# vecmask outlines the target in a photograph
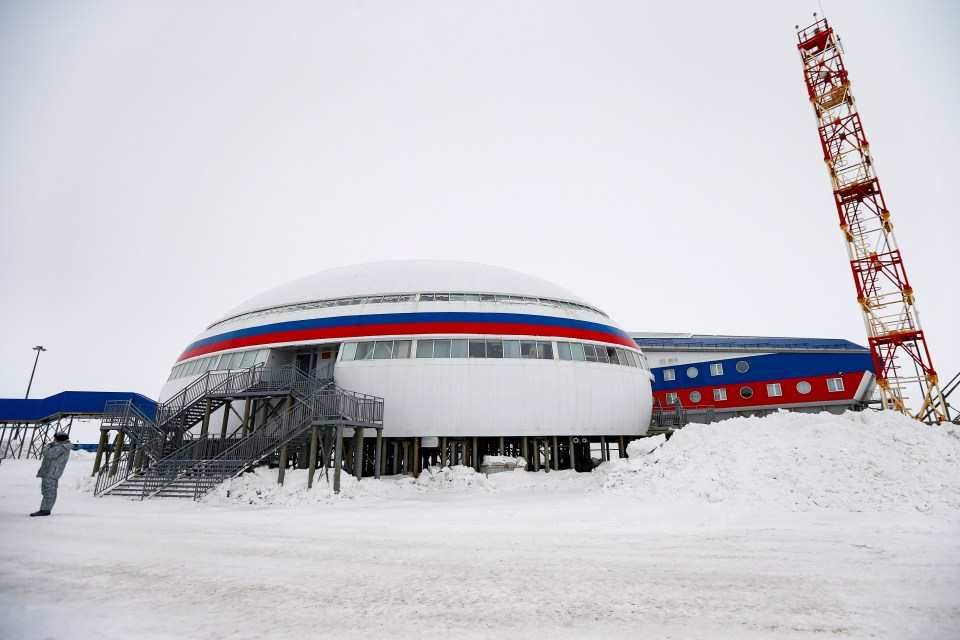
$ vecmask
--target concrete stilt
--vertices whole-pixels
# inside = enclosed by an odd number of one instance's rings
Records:
[[[336,430],[334,446],[334,493],[339,493],[340,489],[340,477],[342,462],[343,438],[343,425],[337,425]]]
[[[552,440],[552,459],[553,463],[552,468],[555,470],[559,470],[559,454],[558,437],[553,435]]]
[[[381,467],[383,455],[382,454],[382,429],[377,429],[376,432],[375,455],[375,461],[374,465],[375,473],[375,478],[379,479],[381,475]]]
[[[283,485],[284,481],[285,473],[288,461],[288,445],[285,444],[281,447],[279,464],[278,479],[278,484]]]
[[[111,468],[109,473],[110,477],[116,474],[120,457],[122,453],[124,442],[124,435],[122,431],[118,431],[117,435],[114,442],[114,448]]]
[[[212,406],[212,398],[207,398],[205,402],[205,407],[204,414],[201,427],[200,435],[203,436],[207,434],[209,430],[209,426]]]
[[[261,428],[265,426],[268,420],[269,412],[271,405],[271,398],[268,397],[263,400],[262,405],[262,413]],[[292,397],[291,399],[290,399],[292,404]]]
[[[245,400],[244,411],[242,421],[242,437],[247,437],[249,430],[249,422],[251,406],[251,398],[247,397]]]
[[[570,436],[569,439],[569,469],[576,471],[576,454],[573,436]]]
[[[409,442],[405,440],[402,444],[403,452],[403,460],[402,473],[404,476],[408,475],[409,467]]]
[[[413,463],[412,467],[413,471],[413,477],[415,478],[419,477],[421,468],[420,451],[420,443],[421,439],[418,437],[413,438]]]
[[[471,450],[473,463],[472,465],[476,471],[479,471],[480,467],[479,451],[478,444],[478,437],[474,436],[471,442]]]
[[[441,438],[440,459],[440,466],[444,467],[448,466],[447,449],[448,440],[446,436]]]
[[[609,454],[607,447],[606,440],[604,436],[600,436],[601,456],[601,463],[609,460],[608,454]]]
[[[353,447],[353,474],[358,480],[362,478],[363,454],[363,444],[364,434],[362,428],[354,428]]]
[[[392,443],[392,470],[391,468],[392,475],[397,475],[400,471],[400,445],[395,438]]]
[[[498,454],[496,455],[502,456],[506,455],[505,452],[504,437],[500,435],[498,445]]]
[[[620,458],[626,458],[625,444],[625,440],[623,436],[620,436],[618,440],[618,452]]]
[[[91,475],[95,475],[99,472],[104,453],[109,436],[109,430],[101,430],[96,454],[94,464],[93,471]]]
[[[528,438],[524,436],[525,437],[521,437],[521,455],[527,463],[527,467],[529,470],[531,461],[528,454]]]
[[[308,471],[308,489],[312,488],[315,472],[317,467],[318,449],[318,444],[319,426],[314,425],[311,430],[310,449]]]
[[[221,431],[221,439],[226,439],[229,419],[231,408],[232,400],[227,400],[223,408],[224,412],[222,420]]]

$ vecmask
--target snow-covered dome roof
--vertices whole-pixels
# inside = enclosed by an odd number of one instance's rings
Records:
[[[318,300],[357,296],[431,292],[488,293],[559,299],[589,306],[588,302],[568,290],[540,278],[505,268],[469,262],[430,260],[405,260],[369,263],[326,270],[268,290],[248,300],[225,314],[217,321],[258,310]]]

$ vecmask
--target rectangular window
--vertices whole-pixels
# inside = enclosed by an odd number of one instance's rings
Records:
[[[451,357],[451,340],[447,339],[434,340],[434,349],[433,358],[447,358]]]
[[[583,345],[582,343],[570,343],[571,353],[574,361],[585,361],[585,355]]]
[[[603,363],[608,363],[609,361],[607,350],[605,347],[598,345],[594,345],[597,361]]]
[[[843,379],[841,378],[831,378],[827,380],[828,391],[833,392],[839,392],[844,390]]]
[[[466,358],[468,355],[468,341],[465,339],[455,339],[451,341],[451,357],[456,358]]]
[[[438,293],[434,295],[434,300],[439,302],[440,301],[449,301],[449,294],[442,294]]]
[[[256,357],[256,350],[249,350],[244,353],[240,363],[240,368],[247,368],[253,365],[255,361]]]
[[[520,358],[520,342],[517,340],[503,340],[504,348],[504,357],[509,358]]]
[[[342,350],[341,361],[350,361],[354,360],[357,348],[357,342],[348,342],[344,344]]]
[[[235,352],[230,355],[229,360],[224,368],[229,369],[233,369],[237,368],[242,357],[242,352]]]
[[[374,342],[358,342],[355,360],[368,360],[373,358],[374,346]]]
[[[621,364],[632,367],[636,367],[637,365],[634,359],[634,354],[626,350],[617,348],[617,350],[619,359]]]
[[[393,296],[384,296],[383,301],[385,303],[395,303],[401,301],[405,301],[400,299],[403,297]]]
[[[464,300],[467,301],[476,302],[480,301],[480,294],[465,294],[464,296]]]
[[[485,358],[486,356],[485,341],[482,339],[469,339],[469,358]]]
[[[504,354],[504,348],[502,340],[492,339],[486,339],[486,358],[502,358]]]
[[[392,341],[376,341],[373,358],[376,359],[392,359],[392,349],[393,345]]]
[[[769,383],[766,385],[767,389],[767,393],[768,397],[777,397],[782,395],[781,385],[778,383]]]
[[[459,293],[461,294],[451,293],[449,296],[450,301],[464,301],[465,299],[465,294]]]
[[[538,349],[538,354],[540,359],[547,359],[552,360],[554,359],[552,346],[552,342],[546,341],[537,341]]]
[[[710,372],[711,376],[718,376],[723,375],[723,367],[722,363],[711,363],[710,366]]]
[[[426,339],[420,339],[417,341],[416,358],[433,358],[434,340]]]
[[[270,349],[261,349],[257,351],[257,355],[255,361],[256,364],[262,364],[266,362],[268,358]]]
[[[559,358],[562,360],[572,360],[572,357],[570,347],[570,343],[562,342],[558,342],[557,345]]]
[[[398,340],[394,342],[394,348],[393,357],[394,359],[401,358],[409,358],[411,351],[411,340]]]
[[[583,344],[583,348],[585,355],[586,361],[595,362],[599,361],[597,357],[596,352],[594,345],[588,344]]]
[[[419,298],[421,302],[433,301],[434,299],[434,294],[420,294]]]
[[[480,300],[483,302],[492,302],[496,300],[495,296],[491,294],[480,294]]]
[[[675,380],[675,369],[663,369],[663,381],[671,381]]]
[[[726,390],[725,388],[714,388],[713,391],[713,395],[714,401],[724,401],[727,399]]]
[[[537,359],[536,346],[536,342],[525,340],[520,342],[520,357],[526,359]]]
[[[667,392],[666,395],[666,404],[672,407],[676,404],[678,398],[677,393],[673,392]]]
[[[616,348],[608,347],[606,350],[608,359],[610,363],[615,364],[621,364],[621,360],[620,359],[618,354]],[[622,364],[626,364],[624,361]]]

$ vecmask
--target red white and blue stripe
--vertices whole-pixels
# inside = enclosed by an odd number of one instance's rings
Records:
[[[279,322],[225,332],[198,340],[189,345],[177,360],[179,361],[223,351],[267,345],[311,341],[362,338],[392,335],[416,336],[425,335],[516,335],[565,338],[616,344],[638,350],[636,342],[622,330],[605,324],[551,316],[511,313],[467,312],[411,312],[378,314],[352,315]]]

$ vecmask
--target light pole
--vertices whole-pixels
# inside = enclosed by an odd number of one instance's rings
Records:
[[[39,358],[41,352],[46,351],[45,347],[38,345],[31,349],[37,352],[33,368],[25,397],[25,399],[28,399],[34,376]]]

